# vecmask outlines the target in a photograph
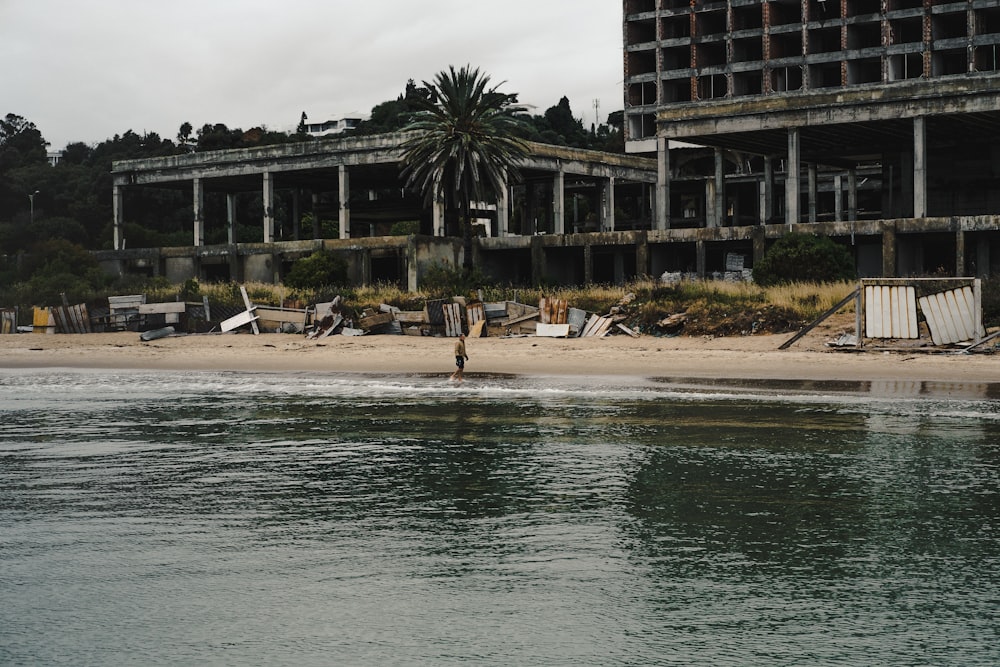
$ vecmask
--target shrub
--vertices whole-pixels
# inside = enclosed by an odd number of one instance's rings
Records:
[[[458,295],[469,295],[474,291],[488,283],[487,279],[477,268],[470,271],[442,263],[434,263],[425,270],[421,281],[423,289],[431,296],[437,298],[446,298]]]
[[[409,220],[407,221],[399,221],[393,224],[389,233],[390,236],[407,236],[420,233],[420,224],[419,220]]]
[[[344,284],[348,283],[347,262],[330,251],[324,249],[318,251],[307,257],[296,261],[293,265],[291,270],[285,278],[284,283],[290,287],[297,289],[317,289],[330,285]]]
[[[842,281],[856,279],[856,274],[853,259],[848,250],[827,237],[821,237],[808,234],[792,233],[780,238],[754,266],[753,276],[756,283],[763,286],[797,282],[812,282],[817,283]]]

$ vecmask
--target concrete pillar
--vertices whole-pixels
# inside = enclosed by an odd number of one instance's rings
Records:
[[[407,244],[405,252],[405,265],[407,290],[412,293],[418,292],[419,288],[419,278],[418,269],[419,267],[417,245],[415,235],[410,235],[407,240]]]
[[[615,178],[611,175],[604,183],[606,209],[605,226],[605,231],[615,231]]]
[[[799,222],[800,212],[800,128],[789,128],[788,133],[788,150],[785,189],[785,221],[789,226]]]
[[[236,243],[236,237],[235,233],[236,223],[236,193],[227,193],[226,197],[227,213],[227,217],[226,221],[227,227],[227,241],[230,245]]]
[[[350,194],[349,173],[346,165],[338,165],[338,201],[339,239],[346,239],[350,238],[350,227],[349,206]]]
[[[725,225],[727,213],[725,203],[724,165],[723,152],[721,148],[714,148],[714,179],[715,183],[714,194],[715,198],[714,209],[716,213],[716,226],[720,227]]]
[[[439,237],[443,237],[446,235],[445,224],[445,211],[444,202],[435,195],[432,205],[433,235]]]
[[[884,223],[882,233],[882,276],[887,278],[896,277],[896,231],[894,223]]]
[[[113,249],[119,250],[124,248],[124,207],[123,188],[117,184],[113,186],[113,197],[112,201],[113,207]]]
[[[922,218],[927,216],[927,154],[926,131],[926,121],[924,117],[913,118],[913,217]]]
[[[204,212],[204,184],[201,178],[193,178],[193,245],[197,247],[204,245],[204,233],[205,229]]]
[[[716,209],[717,202],[716,195],[716,181],[712,179],[705,180],[705,211],[706,227],[712,228],[718,226],[718,213]]]
[[[764,228],[760,226],[752,228],[751,234],[753,246],[753,257],[754,267],[762,259],[766,251],[766,236]]]
[[[300,190],[296,187],[292,192],[292,237],[294,241],[300,240]]]
[[[564,173],[561,167],[555,174],[552,183],[553,192],[553,234],[565,234],[565,197],[564,186],[565,180]]]
[[[498,237],[504,237],[509,236],[510,206],[510,189],[508,181],[505,175],[499,194],[497,192],[497,226],[496,233]]]
[[[857,220],[858,203],[857,170],[853,168],[848,171],[848,220],[852,222]]]
[[[699,278],[704,278],[706,275],[706,246],[704,240],[696,240],[696,273]]]
[[[311,209],[313,217],[312,223],[313,227],[312,232],[312,239],[319,239],[321,236],[321,222],[319,214],[319,193],[313,192],[311,198],[312,205]]]
[[[965,259],[965,231],[960,229],[955,231],[955,277],[964,277],[966,274]]]
[[[650,255],[648,244],[648,235],[645,230],[637,234],[636,241],[636,272],[638,277],[648,276],[651,272]]]
[[[625,281],[624,260],[623,252],[621,246],[617,246],[613,256],[613,265],[614,283],[617,285],[623,285]]]
[[[984,279],[990,277],[991,271],[990,240],[984,236],[980,236],[977,241],[976,246],[976,277]]]
[[[533,235],[531,239],[531,251],[532,283],[536,285],[542,284],[546,279],[546,261],[543,243],[542,245],[543,237],[538,235]]]
[[[590,284],[593,282],[593,257],[592,246],[589,244],[585,244],[583,248],[584,258],[584,284]]]
[[[763,157],[764,171],[761,186],[761,204],[760,208],[761,224],[767,224],[773,219],[773,201],[774,183],[773,162],[770,156]]]
[[[843,178],[841,174],[836,174],[833,178],[834,202],[834,218],[835,222],[841,222],[843,219]]]
[[[813,223],[817,222],[817,166],[814,162],[807,165],[808,191],[808,210],[809,222]]]
[[[670,194],[670,153],[668,140],[664,138],[657,138],[657,182],[654,195],[655,207],[655,228],[659,230],[666,230],[670,228],[669,210]]]
[[[275,189],[273,175],[269,172],[263,172],[263,243],[270,243],[273,241],[274,228],[274,213]]]

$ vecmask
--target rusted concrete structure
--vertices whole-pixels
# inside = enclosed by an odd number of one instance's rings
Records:
[[[923,0],[623,0],[626,148],[629,153],[656,156],[658,168],[654,215],[656,234],[690,227],[704,231],[727,229],[737,238],[775,238],[789,228],[829,235],[854,248],[861,275],[905,276],[932,273],[985,276],[1000,269],[1000,8],[994,0],[931,1]],[[711,231],[704,242],[717,245],[726,235]]]
[[[326,246],[347,259],[354,282],[390,281],[415,290],[423,271],[438,261],[459,266],[463,260],[458,219],[439,202],[428,209],[417,196],[405,192],[399,174],[404,134],[317,140],[309,142],[116,162],[113,166],[115,250],[99,253],[100,262],[111,272],[141,272],[183,282],[186,278],[279,281],[294,261]],[[481,262],[499,278],[543,282],[558,274],[558,262],[546,261],[548,244],[535,244],[540,249],[522,261],[522,243],[512,238],[589,238],[610,233],[617,249],[617,280],[625,280],[634,250],[621,248],[635,244],[619,231],[651,228],[652,190],[656,180],[655,161],[646,158],[573,149],[542,144],[531,144],[531,155],[520,164],[521,182],[509,185],[500,201],[480,203],[476,214],[483,237],[476,251]],[[129,192],[135,188],[175,188],[192,192],[192,245],[180,248],[127,249],[123,234]],[[255,196],[262,202],[261,233],[259,239],[236,239],[236,197]],[[421,233],[407,237],[388,235],[393,222],[418,221]],[[225,198],[225,220],[207,219],[208,198]],[[320,219],[336,216],[338,239],[321,238]],[[313,214],[311,230],[301,229],[302,210]],[[218,237],[224,228],[226,242],[206,244],[207,231]],[[586,260],[589,242],[577,244],[576,255]]]

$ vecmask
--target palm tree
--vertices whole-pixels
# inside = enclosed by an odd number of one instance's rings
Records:
[[[415,100],[418,109],[404,130],[414,132],[413,136],[403,142],[403,173],[407,186],[423,193],[426,205],[442,199],[460,203],[464,243],[463,268],[472,269],[471,202],[496,200],[505,187],[507,178],[518,179],[517,162],[529,154],[528,144],[515,135],[523,121],[516,115],[526,110],[516,102],[516,94],[504,94],[497,90],[499,86],[489,87],[490,77],[467,65],[457,70],[453,67],[436,75],[432,83],[423,83],[430,93],[429,97]]]

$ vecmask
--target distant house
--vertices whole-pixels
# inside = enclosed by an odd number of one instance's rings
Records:
[[[352,113],[341,116],[329,118],[320,122],[306,122],[305,127],[306,133],[314,137],[321,137],[339,134],[347,130],[354,129],[363,121],[368,119],[368,115],[357,113]]]
[[[63,156],[63,151],[47,151],[47,159],[50,165],[54,167],[60,162]]]

